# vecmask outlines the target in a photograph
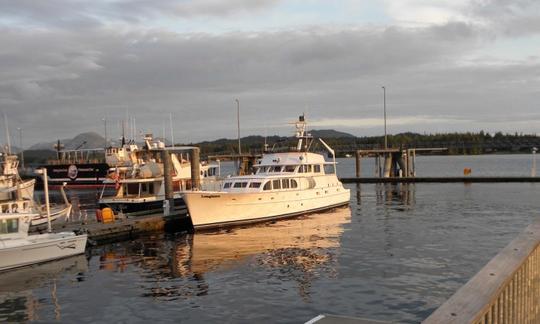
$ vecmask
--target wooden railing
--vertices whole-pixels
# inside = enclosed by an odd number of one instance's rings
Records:
[[[467,283],[462,287],[448,300],[424,321],[425,324],[442,323],[480,323],[484,324],[499,323],[540,323],[540,219],[527,228],[497,255]]]

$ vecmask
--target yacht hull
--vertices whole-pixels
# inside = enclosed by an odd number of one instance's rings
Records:
[[[341,187],[319,188],[307,190],[300,190],[273,192],[241,193],[223,192],[185,192],[184,197],[193,226],[197,230],[216,228],[290,217],[329,209],[349,204],[350,198],[350,190]]]
[[[72,233],[57,233],[53,234],[49,234],[31,235],[24,239],[19,239],[13,242],[10,240],[0,240],[0,271],[8,270],[33,264],[40,263],[63,258],[84,253],[87,239],[87,235],[75,235]]]

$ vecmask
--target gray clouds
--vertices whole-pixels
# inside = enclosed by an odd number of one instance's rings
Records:
[[[276,5],[279,1],[236,1],[224,10],[221,1],[186,2],[181,7],[170,1],[159,1],[151,8],[146,8],[148,2],[130,1],[111,2],[104,10],[102,1],[90,9],[91,2],[71,2],[56,0],[38,7],[23,1],[1,15],[22,21],[36,19],[35,24],[50,28],[22,28],[15,24],[0,24],[0,104],[16,128],[23,127],[29,143],[73,136],[83,131],[102,131],[102,117],[107,116],[112,134],[119,134],[118,123],[129,109],[130,115],[136,116],[139,129],[159,134],[171,111],[174,115],[177,140],[188,141],[235,136],[234,98],[241,99],[243,134],[261,134],[265,125],[270,133],[287,131],[285,123],[304,111],[319,124],[362,135],[380,133],[381,84],[388,88],[389,118],[394,118],[390,132],[409,131],[499,130],[532,132],[540,125],[535,106],[539,93],[540,61],[536,58],[506,62],[495,57],[494,64],[482,52],[493,37],[493,32],[480,23],[456,22],[419,27],[381,26],[308,26],[301,28],[260,32],[240,31],[216,34],[204,33],[180,33],[144,25],[143,20],[164,10],[185,17],[193,15],[220,15],[224,17],[233,13],[263,9]],[[51,13],[59,9],[59,17],[69,17],[70,29],[52,18],[40,20],[41,13]],[[110,22],[124,21],[120,26]],[[132,24],[123,15],[134,19]],[[485,12],[485,18],[495,15]],[[513,118],[506,118],[510,110]]]

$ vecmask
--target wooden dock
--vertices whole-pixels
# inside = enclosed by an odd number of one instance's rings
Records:
[[[517,183],[536,182],[540,182],[540,177],[523,177],[519,176],[515,177],[511,176],[497,177],[459,176],[461,177],[385,177],[362,177],[358,178],[354,177],[339,178],[344,183],[461,183]]]

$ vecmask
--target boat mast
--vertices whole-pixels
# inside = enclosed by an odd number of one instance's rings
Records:
[[[298,138],[297,151],[301,151],[302,149],[303,140],[305,139],[305,149],[307,150],[309,142],[309,138],[311,138],[310,134],[306,133],[306,125],[305,118],[304,114],[300,116],[299,115],[299,120],[295,123],[296,129],[296,137]]]

